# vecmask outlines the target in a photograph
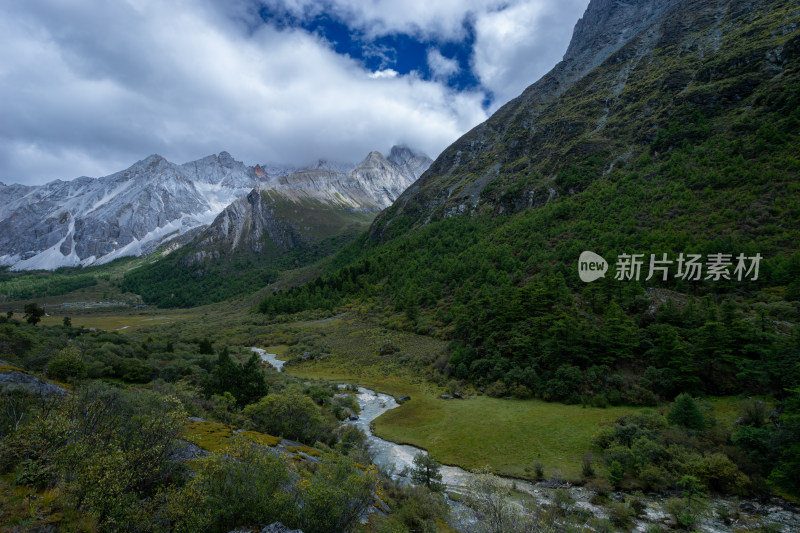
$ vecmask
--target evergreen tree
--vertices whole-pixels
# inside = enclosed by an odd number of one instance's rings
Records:
[[[45,315],[45,310],[39,306],[35,303],[29,303],[24,306],[25,315],[24,316],[27,322],[35,326],[37,323],[41,321],[41,317]]]
[[[416,484],[420,485],[424,485],[429,489],[435,491],[440,491],[444,489],[444,484],[442,483],[441,464],[430,456],[421,452],[415,455],[413,462],[414,466],[410,473],[412,481]]]
[[[673,424],[679,425],[691,430],[703,430],[705,427],[705,420],[696,402],[689,393],[681,393],[676,398],[666,418]]]

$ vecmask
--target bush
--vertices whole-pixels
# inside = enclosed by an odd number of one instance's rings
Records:
[[[706,425],[702,412],[694,399],[687,393],[681,393],[676,398],[667,416],[669,422],[686,428],[699,431],[704,429]]]
[[[502,381],[498,380],[493,383],[486,388],[486,394],[490,396],[490,397],[499,398],[506,396],[508,392],[506,386]]]
[[[270,452],[267,448],[253,444],[241,437],[234,437],[224,454],[215,454],[199,462],[198,474],[192,481],[205,496],[205,507],[210,516],[210,521],[214,529],[224,531],[232,529],[243,524],[271,523],[278,520],[288,524],[294,522],[295,507],[293,499],[288,490],[291,484],[292,474],[287,460]]]
[[[615,486],[622,482],[624,471],[623,467],[619,461],[613,460],[609,466],[608,482]]]
[[[74,347],[68,347],[59,351],[57,355],[48,363],[48,375],[53,378],[62,381],[71,382],[75,380],[86,376],[87,366],[83,361],[80,353],[78,349]]]
[[[333,424],[325,419],[319,407],[310,398],[295,391],[289,391],[284,393],[274,393],[266,396],[256,403],[246,407],[243,412],[252,422],[254,427],[257,431],[298,441],[308,444],[314,444],[317,440],[328,441],[336,440],[333,434]]]
[[[326,463],[321,465],[312,476],[309,483],[300,483],[298,495],[300,499],[298,524],[305,533],[325,533],[335,531],[348,531],[370,506],[373,492],[377,484],[377,475],[372,468],[363,473],[350,461],[345,459],[337,463]]]

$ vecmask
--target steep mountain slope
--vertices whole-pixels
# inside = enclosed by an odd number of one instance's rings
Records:
[[[359,166],[322,161],[308,168],[283,167],[271,165],[248,167],[225,152],[181,165],[174,164],[157,155],[153,155],[116,174],[96,179],[84,177],[66,182],[58,180],[39,187],[0,184],[0,265],[11,265],[13,269],[53,269],[63,266],[101,264],[123,256],[148,254],[170,240],[177,246],[191,240],[200,228],[209,224],[231,203],[246,196],[258,184],[265,190],[275,190],[287,198],[312,197],[358,210],[377,211],[389,204],[431,164],[427,156],[416,156],[411,150],[394,147],[398,163],[390,163],[375,151]]]
[[[103,263],[125,255],[142,255],[153,251],[162,243],[191,229],[209,223],[221,210],[235,199],[246,194],[260,181],[267,177],[257,168],[248,167],[224,152],[183,165],[176,165],[157,155],[150,156],[124,171],[97,179],[83,177],[67,182],[57,180],[40,187],[2,187],[10,194],[0,208],[0,264],[12,265],[14,269],[46,269],[83,264]]]
[[[265,180],[246,195],[231,203],[206,228],[199,228],[182,241],[183,246],[169,255],[126,276],[123,288],[142,295],[146,301],[163,306],[197,305],[241,294],[272,281],[280,270],[303,265],[339,250],[368,228],[377,212],[389,205],[429,166],[431,159],[406,148],[394,147],[390,154],[391,161],[378,152],[372,152],[349,172],[341,172],[322,162],[317,167]]]
[[[370,233],[334,259],[328,274],[306,286],[263,299],[259,309],[268,314],[291,312],[366,298],[396,314],[389,324],[452,339],[451,357],[436,364],[442,379],[469,379],[498,391],[569,401],[651,403],[683,391],[716,394],[771,392],[781,396],[799,383],[796,340],[789,340],[800,314],[800,185],[798,181],[800,145],[800,7],[792,0],[714,0],[671,2],[591,2],[562,64],[445,151],[427,172],[373,223]],[[716,253],[729,262],[722,277],[703,269],[700,279],[679,275],[679,254],[699,254],[706,269]],[[578,259],[583,250],[593,250],[611,263],[606,277],[590,284],[579,280]],[[638,277],[615,279],[620,254],[642,254],[643,264]],[[762,258],[758,277],[735,275],[737,255]],[[650,268],[650,256],[660,260],[667,254],[667,280]]]
[[[219,215],[190,248],[206,249],[212,247],[233,251],[245,243],[253,252],[261,252],[266,238],[274,245],[288,249],[348,232],[354,234],[363,230],[372,221],[375,213],[388,206],[427,169],[432,161],[425,155],[415,155],[410,150],[394,147],[388,159],[378,152],[372,152],[348,174],[320,168],[293,173],[261,184],[249,194],[233,203]],[[198,256],[206,255],[201,251]]]
[[[552,71],[442,153],[425,176],[400,199],[375,225],[374,235],[382,235],[389,220],[407,215],[418,223],[456,213],[483,211],[502,213],[545,204],[553,195],[579,192],[593,180],[605,177],[620,162],[630,161],[651,145],[657,153],[682,141],[669,129],[672,122],[690,130],[689,142],[705,128],[710,132],[747,118],[747,108],[757,87],[779,92],[789,85],[797,51],[797,14],[792,3],[705,1],[701,2],[657,1],[625,2],[608,0],[591,2],[583,19],[578,23],[565,58]]]

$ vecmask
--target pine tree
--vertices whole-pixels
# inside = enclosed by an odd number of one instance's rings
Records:
[[[681,393],[676,398],[666,418],[673,424],[679,425],[688,429],[701,430],[705,429],[705,420],[695,400],[687,393]]]
[[[444,484],[442,483],[441,464],[430,456],[421,452],[414,456],[413,462],[414,466],[411,472],[411,478],[414,483],[420,485],[424,485],[429,489],[435,491],[440,491],[444,489]]]

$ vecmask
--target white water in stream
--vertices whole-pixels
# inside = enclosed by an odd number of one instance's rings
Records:
[[[371,452],[375,454],[374,463],[384,468],[394,466],[393,478],[403,481],[402,471],[411,469],[414,456],[420,452],[427,454],[425,450],[413,446],[390,442],[373,435],[370,425],[373,421],[388,410],[400,407],[394,397],[358,386],[357,400],[361,410],[358,420],[346,422],[361,428],[367,436]],[[704,518],[697,524],[697,530],[712,533],[723,533],[753,525],[765,518],[779,527],[779,531],[788,532],[800,531],[800,512],[773,506],[757,516],[741,513],[742,517],[737,523],[727,525],[711,517]],[[553,503],[553,490],[566,490],[574,501],[574,507],[591,512],[594,516],[607,517],[609,513],[605,507],[591,503],[592,492],[581,487],[573,487],[562,489],[549,489],[533,483],[500,477],[508,486],[532,496],[540,503]],[[634,521],[633,531],[644,532],[650,523],[662,523],[668,517],[662,506],[667,498],[656,495],[648,495],[641,498],[646,504],[644,517]],[[473,474],[461,468],[452,466],[441,466],[442,480],[450,491],[462,492]],[[460,530],[473,521],[468,510],[464,505],[448,499],[449,503],[458,516],[453,526]],[[281,371],[285,361],[279,360],[276,355],[259,348],[251,348],[264,361]],[[738,509],[739,501],[733,498],[715,498],[710,500],[711,507],[724,506],[731,510]],[[469,401],[465,400],[447,400],[452,401]]]

